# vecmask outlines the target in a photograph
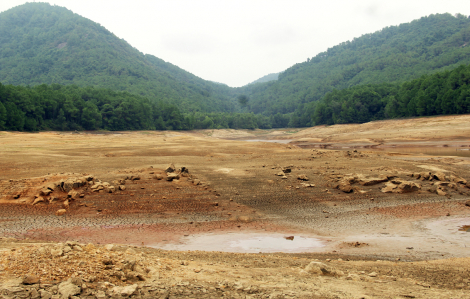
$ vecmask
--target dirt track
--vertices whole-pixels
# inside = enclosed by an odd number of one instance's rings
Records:
[[[470,289],[468,267],[459,269],[458,264],[468,263],[469,234],[458,229],[470,223],[470,207],[464,206],[470,195],[470,160],[462,157],[437,157],[373,151],[359,148],[365,146],[389,146],[420,142],[430,146],[445,143],[466,147],[470,142],[470,116],[457,116],[380,122],[358,125],[311,128],[303,130],[253,131],[212,130],[193,132],[125,132],[100,134],[76,133],[41,133],[35,134],[0,132],[0,236],[22,239],[62,242],[73,240],[83,243],[115,243],[183,250],[242,251],[229,245],[243,236],[291,236],[317,239],[323,246],[308,248],[308,255],[282,254],[283,263],[295,263],[295,269],[304,269],[311,259],[328,259],[358,260],[357,264],[343,262],[336,265],[344,271],[342,291],[327,290],[328,281],[322,281],[318,297],[359,298],[359,293],[344,278],[349,273],[372,270],[364,260],[390,260],[397,271],[393,277],[402,279],[410,276],[439,290],[428,289],[427,297],[449,297],[462,298],[461,290]],[[92,174],[93,181],[77,189],[82,196],[67,200],[67,192],[55,189],[49,196],[57,199],[32,204],[42,187],[62,179],[83,177]],[[255,255],[228,253],[216,253],[224,261],[220,267],[235,267],[240,274],[252,270],[237,265]],[[189,174],[173,182],[167,181],[164,169],[171,163],[189,169]],[[424,274],[428,266],[414,268],[404,261],[436,260],[433,275]],[[91,185],[105,181],[116,187],[115,192],[94,192]],[[358,146],[357,150],[336,150],[318,149],[326,144]],[[233,140],[232,139],[276,139],[293,140],[287,144]],[[209,267],[204,253],[197,253],[192,257],[204,267]],[[413,192],[397,193],[400,184],[415,186]],[[403,296],[403,290],[386,287],[391,296]],[[301,277],[307,274],[289,272],[282,279]],[[66,205],[65,200],[68,204],[65,216],[56,216],[55,212]],[[405,284],[416,298],[425,298],[409,284]],[[374,262],[377,269],[387,268],[387,262]],[[385,293],[381,291],[367,296],[382,297]],[[381,192],[388,185],[393,189],[392,193]],[[299,297],[315,294],[311,285],[308,292]],[[173,252],[168,255],[177,260],[180,253]],[[262,248],[264,254],[277,248]],[[306,145],[316,148],[301,148],[296,145]],[[457,262],[446,258],[464,258]],[[360,279],[366,287],[368,279]],[[273,254],[267,254],[272,263]],[[261,283],[253,280],[250,285]]]

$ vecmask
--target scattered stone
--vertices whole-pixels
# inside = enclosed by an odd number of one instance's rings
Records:
[[[470,200],[468,200],[465,202],[465,206],[466,206],[470,207]]]
[[[282,172],[279,172],[275,175],[280,176],[285,176],[285,173],[281,171]]]
[[[308,181],[310,179],[304,174],[300,174],[302,175],[298,175],[297,179],[300,180],[304,181]]]
[[[162,174],[156,174],[154,177],[154,179],[161,180],[164,178]]]
[[[64,216],[62,215],[66,214],[67,210],[63,209],[60,209],[56,211],[56,216]]]
[[[118,189],[119,187],[119,190],[123,191],[127,189],[126,188],[124,185],[119,185]]]

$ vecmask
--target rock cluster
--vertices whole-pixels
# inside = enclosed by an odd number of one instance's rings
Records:
[[[470,184],[465,179],[452,174],[446,175],[441,172],[437,172],[433,173],[429,172],[422,172],[420,173],[407,173],[385,174],[380,175],[377,177],[371,177],[361,174],[353,174],[343,175],[337,174],[330,177],[330,186],[346,193],[350,193],[356,191],[361,191],[360,186],[366,187],[384,183],[386,184],[379,189],[384,193],[395,193],[400,194],[418,191],[423,189],[423,184],[428,184],[431,186],[424,190],[444,196],[448,194],[447,189],[453,189],[457,191],[461,188],[470,188]],[[404,177],[411,177],[412,180],[398,177],[401,175]]]

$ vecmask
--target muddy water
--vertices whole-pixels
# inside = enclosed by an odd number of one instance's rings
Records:
[[[266,252],[264,253],[277,252],[295,253],[302,252],[313,252],[318,251],[325,246],[325,242],[317,238],[294,235],[271,234],[261,233],[228,233],[224,234],[201,234],[184,237],[176,244],[152,244],[151,247],[169,250],[176,250],[180,251],[187,250],[216,251],[230,252],[251,253]]]

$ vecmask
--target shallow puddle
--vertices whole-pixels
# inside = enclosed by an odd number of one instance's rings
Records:
[[[225,234],[204,234],[189,236],[182,238],[178,244],[153,244],[151,247],[159,248],[169,250],[177,250],[181,251],[186,250],[217,251],[246,253],[271,252],[287,252],[291,253],[308,252],[313,252],[318,250],[325,246],[324,242],[319,239],[310,237],[275,234],[244,233],[229,233]]]

